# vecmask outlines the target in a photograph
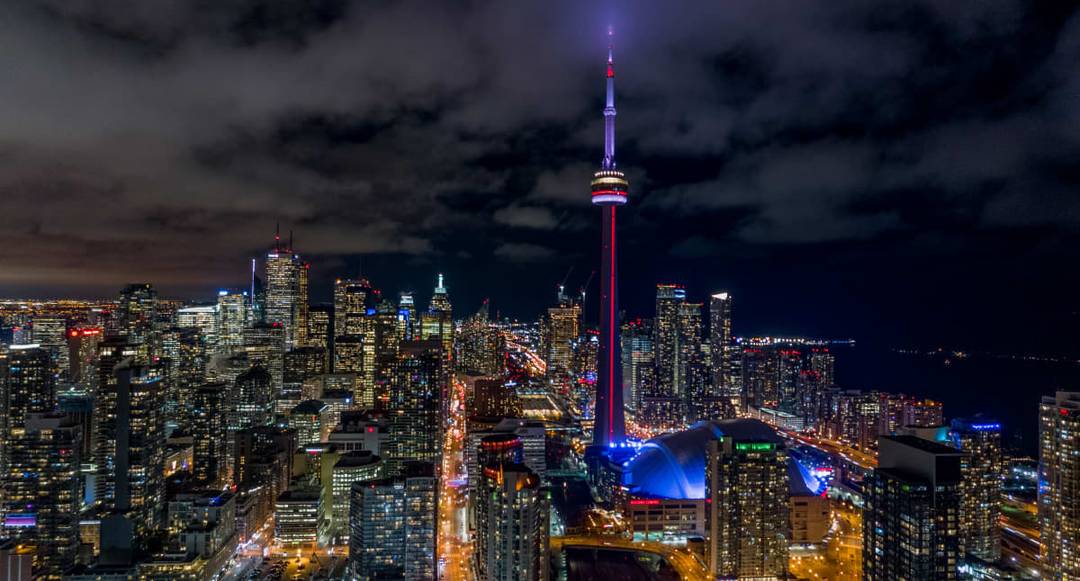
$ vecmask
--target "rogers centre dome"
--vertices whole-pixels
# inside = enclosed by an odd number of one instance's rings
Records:
[[[685,430],[662,435],[643,444],[636,455],[628,462],[624,476],[624,482],[632,493],[639,496],[682,499],[700,499],[706,497],[705,474],[705,458],[709,441],[728,435],[736,440],[771,442],[783,445],[783,441],[770,426],[756,419],[731,419],[718,421],[700,421]],[[801,490],[804,486],[811,491],[817,488],[816,479],[804,468],[793,460],[789,460],[792,490]]]

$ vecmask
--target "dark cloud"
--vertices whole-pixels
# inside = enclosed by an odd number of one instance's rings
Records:
[[[505,243],[495,248],[493,254],[497,257],[507,259],[513,261],[532,261],[550,258],[554,255],[554,251],[550,249],[536,244],[526,243]]]
[[[626,2],[351,2],[344,0],[164,0],[37,0],[5,3],[0,12],[0,226],[8,252],[0,269],[1,288],[110,289],[127,280],[150,279],[184,293],[242,277],[247,258],[260,252],[277,221],[295,230],[298,247],[320,264],[354,268],[358,255],[406,258],[408,266],[456,264],[464,277],[493,265],[526,261],[534,267],[522,276],[557,277],[571,262],[587,273],[597,235],[586,185],[600,158],[603,28],[609,19],[616,25],[620,160],[634,187],[622,221],[626,252],[633,253],[645,286],[667,268],[714,274],[713,263],[754,256],[750,270],[783,263],[797,248],[804,261],[835,260],[851,271],[865,271],[869,247],[889,255],[979,262],[988,240],[1009,240],[1015,260],[1030,252],[1049,265],[1070,256],[1080,228],[1077,159],[1080,155],[1080,17],[1072,4],[1012,1],[840,1]]]

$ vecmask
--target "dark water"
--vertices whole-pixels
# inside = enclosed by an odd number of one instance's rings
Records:
[[[1003,443],[1017,452],[1032,455],[1037,454],[1037,433],[1038,403],[1041,397],[1057,390],[1080,390],[1080,364],[1013,360],[974,355],[967,358],[901,354],[882,347],[860,344],[856,346],[835,349],[837,381],[842,388],[900,392],[943,402],[946,419],[971,416],[979,413],[998,419],[1003,425]]]

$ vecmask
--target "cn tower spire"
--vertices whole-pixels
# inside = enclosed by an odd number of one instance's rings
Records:
[[[606,79],[606,98],[604,112],[605,127],[604,156],[601,169],[616,169],[614,147],[615,139],[615,119],[616,115],[614,85],[613,34],[613,27],[609,25],[608,30],[608,42],[609,40]]]

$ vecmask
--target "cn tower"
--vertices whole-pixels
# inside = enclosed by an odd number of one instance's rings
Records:
[[[616,215],[618,207],[626,203],[629,184],[623,173],[617,170],[614,151],[616,110],[614,99],[614,70],[612,32],[610,26],[608,30],[609,44],[606,75],[606,98],[604,110],[604,156],[599,170],[595,173],[591,183],[591,202],[600,208],[602,216],[600,318],[600,340],[597,360],[599,380],[597,384],[594,436],[593,445],[607,447],[623,444],[625,436],[618,311],[617,258],[617,226]]]

